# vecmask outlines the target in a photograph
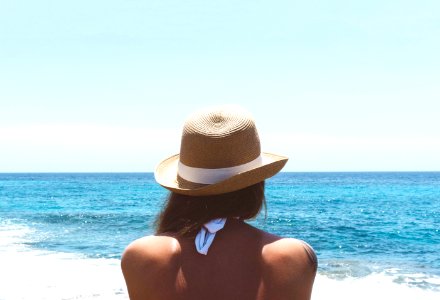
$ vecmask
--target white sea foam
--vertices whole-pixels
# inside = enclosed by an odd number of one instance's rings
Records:
[[[120,261],[116,259],[100,259],[88,258],[73,254],[54,252],[32,249],[25,244],[29,237],[34,233],[31,228],[21,225],[7,224],[0,222],[0,300],[36,300],[105,299],[114,300],[129,299],[120,269]],[[385,272],[371,274],[360,278],[348,277],[342,279],[334,279],[318,273],[315,283],[312,300],[336,299],[343,300],[362,299],[387,300],[391,299],[410,300],[418,299],[429,300],[440,299],[440,289],[435,290],[419,288],[420,284],[414,286],[413,281],[426,282],[431,286],[440,287],[440,278],[421,274],[403,275],[397,270],[389,270]]]
[[[27,226],[13,225],[7,226],[1,225],[0,230],[0,300],[24,300],[97,299],[128,299],[124,281],[120,269],[120,262],[116,259],[99,259],[87,258],[73,254],[45,251],[32,249],[23,244],[24,237],[33,232]]]
[[[315,283],[312,298],[312,300],[337,299],[340,300],[350,300],[354,299],[361,300],[365,299],[383,300],[397,299],[402,300],[416,300],[420,299],[427,300],[435,300],[440,299],[440,292],[430,289],[423,289],[419,287],[414,287],[407,283],[398,283],[398,277],[383,273],[377,273],[359,278],[346,278],[342,280],[332,279],[326,276],[318,274]],[[431,283],[439,283],[439,278],[431,278]],[[419,274],[414,274],[411,278],[419,276],[422,277],[425,275]]]

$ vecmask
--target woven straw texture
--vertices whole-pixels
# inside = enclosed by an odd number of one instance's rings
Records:
[[[262,181],[276,174],[283,168],[287,161],[286,157],[274,154],[261,152],[260,139],[253,119],[248,113],[241,110],[226,108],[199,112],[193,115],[185,122],[182,134],[180,153],[166,159],[159,164],[155,172],[156,181],[167,189],[177,193],[196,196],[221,194],[241,189]],[[219,182],[207,185],[189,181],[178,175],[178,165],[179,161],[185,165],[194,168],[214,169],[236,167],[254,160],[261,155],[263,164],[225,179]]]
[[[251,161],[257,158],[261,153],[260,142],[257,130],[254,121],[250,115],[240,113],[236,111],[230,111],[220,110],[206,113],[201,112],[193,115],[186,121],[183,129],[182,136],[180,154],[180,161],[187,166],[201,168],[207,168],[211,169],[237,166]]]

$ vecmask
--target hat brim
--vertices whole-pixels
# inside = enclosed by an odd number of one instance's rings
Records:
[[[157,167],[154,174],[157,182],[162,186],[176,193],[185,195],[196,196],[202,196],[222,194],[242,189],[262,181],[275,175],[284,167],[288,159],[287,157],[265,152],[262,152],[261,155],[263,159],[262,165],[256,168],[238,174],[221,181],[214,184],[204,184],[196,183],[185,180],[178,175],[178,170],[179,154],[174,155],[162,161]]]

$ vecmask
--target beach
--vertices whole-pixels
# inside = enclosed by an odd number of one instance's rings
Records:
[[[250,221],[253,225],[280,235],[304,239],[313,246],[319,258],[319,267],[312,299],[438,299],[440,295],[440,192],[440,173],[282,173],[267,181],[267,216],[263,212],[256,220]],[[0,300],[28,299],[129,299],[120,269],[120,255],[129,241],[154,232],[153,221],[161,206],[167,191],[155,184],[151,173],[91,174],[0,174]]]

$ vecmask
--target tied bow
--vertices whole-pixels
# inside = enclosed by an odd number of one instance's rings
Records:
[[[204,224],[201,229],[196,236],[195,241],[196,249],[199,254],[207,255],[209,248],[213,242],[215,237],[216,233],[224,227],[227,218],[217,218],[219,219],[214,219]]]

